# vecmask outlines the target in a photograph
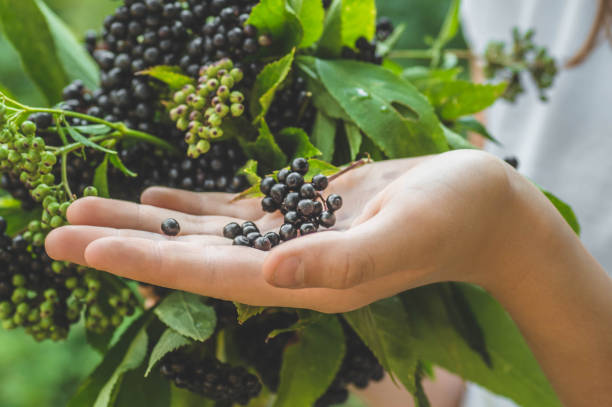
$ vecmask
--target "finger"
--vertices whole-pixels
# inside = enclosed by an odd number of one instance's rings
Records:
[[[280,246],[271,252],[263,267],[264,278],[271,284],[279,287],[294,288],[317,287],[339,289],[347,289],[376,279],[400,270],[401,266],[397,253],[402,252],[401,242],[388,239],[382,231],[389,230],[394,226],[390,219],[379,215],[361,224],[344,232],[330,231],[307,236],[292,241]]]
[[[211,216],[205,217],[190,215],[175,211],[147,205],[142,205],[130,202],[116,200],[88,197],[76,201],[69,207],[67,215],[69,222],[74,225],[86,225],[106,227],[121,229],[129,229],[140,230],[157,233],[162,233],[161,224],[165,219],[172,218],[176,219],[181,227],[180,235],[201,234],[207,234],[220,235],[225,225],[231,222],[243,223],[243,219],[221,216]],[[266,224],[260,226],[265,229]]]
[[[146,189],[141,196],[141,203],[149,205],[169,209],[194,215],[210,215],[234,217],[250,220],[254,220],[262,216],[262,211],[258,201],[254,199],[245,199],[232,202],[236,195],[227,193],[198,193],[161,187],[154,187]]]
[[[52,258],[58,260],[68,261],[82,265],[86,265],[84,254],[86,247],[95,240],[107,237],[148,239],[153,241],[160,240],[177,240],[183,242],[194,242],[201,245],[209,244],[229,244],[227,240],[219,237],[197,235],[180,237],[170,237],[154,233],[137,230],[119,229],[89,226],[71,226],[60,227],[50,232],[45,241],[45,247],[48,255]]]

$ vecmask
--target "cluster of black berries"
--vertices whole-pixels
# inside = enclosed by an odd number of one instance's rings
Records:
[[[303,158],[297,158],[293,161],[290,169],[286,168],[279,171],[276,177],[266,177],[261,181],[260,189],[266,196],[262,201],[262,209],[266,212],[273,213],[279,210],[284,216],[284,223],[281,227],[278,234],[272,232],[262,235],[256,225],[252,222],[245,222],[242,226],[234,222],[225,226],[223,233],[226,238],[233,239],[233,245],[248,246],[260,250],[267,251],[281,242],[291,240],[299,235],[303,236],[316,232],[320,226],[327,228],[333,227],[336,222],[335,212],[341,208],[343,203],[342,199],[338,194],[333,194],[324,199],[320,192],[327,188],[329,183],[328,178],[320,174],[313,177],[310,183],[305,182],[304,177],[309,172],[309,165],[307,160]]]
[[[344,331],[346,344],[346,353],[340,369],[331,385],[324,395],[319,398],[315,404],[315,407],[327,407],[332,405],[344,403],[348,398],[348,393],[347,386],[352,385],[360,389],[365,389],[371,381],[380,381],[384,376],[384,370],[382,366],[378,361],[369,348],[365,345],[354,331],[345,321],[341,319]]]
[[[82,309],[86,309],[86,328],[101,334],[111,327],[117,327],[122,321],[124,316],[133,313],[136,301],[128,288],[120,292],[112,289],[104,290],[108,296],[104,298],[98,296],[102,283],[97,272],[76,266],[54,261],[47,256],[44,248],[33,246],[21,235],[11,238],[5,234],[6,224],[4,219],[0,217],[0,318],[3,328],[8,329],[24,327],[26,332],[39,341],[46,339],[59,340],[67,336],[70,325],[80,320]]]
[[[364,37],[358,38],[355,44],[356,50],[354,50],[349,47],[343,47],[342,53],[342,57],[346,59],[353,59],[374,64],[381,65],[383,61],[383,57],[377,53],[378,43],[386,40],[394,31],[394,27],[390,19],[383,17],[377,21],[376,35],[375,40],[369,41]]]
[[[167,379],[172,380],[177,387],[186,389],[218,402],[236,403],[245,405],[260,393],[262,387],[257,377],[251,374],[243,367],[235,367],[210,357],[202,358],[184,351],[180,350],[169,354],[164,358],[160,366],[160,371]]]
[[[303,128],[308,134],[312,131],[316,115],[316,109],[312,103],[312,96],[307,89],[306,82],[304,78],[300,76],[296,76],[286,81],[283,88],[276,93],[274,100],[266,116],[266,120],[273,134],[276,134],[284,128],[289,127]]]

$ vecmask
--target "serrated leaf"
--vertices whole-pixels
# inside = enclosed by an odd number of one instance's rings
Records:
[[[71,80],[81,79],[87,88],[91,89],[96,89],[99,85],[100,80],[99,75],[99,69],[96,63],[90,55],[64,22],[41,0],[35,0],[37,5],[47,21],[49,30],[54,40],[58,58],[61,62],[65,72]]]
[[[342,0],[342,11],[341,15],[342,21],[342,44],[355,49],[355,44],[358,38],[364,37],[368,40],[372,40],[376,32],[376,7],[375,0]]]
[[[281,130],[277,137],[278,142],[283,151],[287,154],[288,157],[296,158],[298,157],[309,158],[322,155],[321,151],[316,148],[311,142],[306,132],[300,128],[289,127]]]
[[[180,68],[172,66],[156,66],[137,73],[137,75],[145,75],[150,76],[166,84],[172,90],[178,90],[189,84],[195,84],[195,80],[188,76],[186,76]]]
[[[182,335],[198,341],[206,341],[213,333],[217,322],[215,310],[202,302],[202,297],[194,294],[177,291],[168,296],[156,307],[154,312],[162,322],[177,332]]]
[[[295,13],[301,24],[303,32],[303,37],[300,44],[300,48],[308,47],[315,43],[320,38],[323,31],[325,12],[322,1],[318,0],[289,0],[288,3]]]
[[[70,126],[66,126],[66,129],[73,140],[82,144],[87,147],[88,147],[104,152],[108,154],[117,154],[117,152],[103,147],[93,142],[83,135],[77,131],[74,127]]]
[[[247,157],[257,160],[262,167],[264,173],[283,166],[287,163],[287,157],[278,145],[265,120],[260,120],[259,135],[255,141],[250,142],[240,139],[241,145]]]
[[[111,164],[125,175],[131,177],[137,177],[138,175],[127,168],[119,157],[118,155],[109,155],[109,160]]]
[[[169,407],[171,402],[171,382],[162,375],[158,370],[153,372],[147,378],[143,378],[145,366],[144,363],[140,368],[126,372],[121,382],[121,386],[116,396],[116,399],[112,407]]]
[[[62,90],[68,81],[68,77],[59,58],[53,37],[46,19],[34,0],[0,0],[0,22],[4,36],[13,46],[19,55],[24,70],[44,95],[49,103],[53,104],[61,100]]]
[[[271,37],[273,46],[267,47],[262,51],[267,55],[285,55],[292,49],[300,45],[303,37],[302,27],[298,18],[295,13],[287,4],[287,0],[262,0],[252,10],[249,18],[246,23],[253,25],[257,28],[260,35],[267,35]]]
[[[311,139],[313,143],[321,152],[321,159],[325,161],[331,161],[333,158],[335,148],[336,126],[336,121],[332,119],[320,111],[318,111],[314,124]]]
[[[102,388],[93,406],[94,407],[110,407],[113,400],[113,396],[116,395],[115,387],[122,377],[124,373],[139,367],[144,360],[147,353],[148,337],[145,329],[142,329],[136,336],[127,349],[126,352],[121,361],[110,378]]]
[[[550,192],[546,190],[539,186],[540,189],[551,202],[574,231],[578,235],[580,235],[581,229],[580,225],[576,216],[572,208],[567,204]]]
[[[372,351],[386,371],[402,383],[407,390],[414,394],[416,390],[414,382],[414,373],[418,362],[417,355],[421,356],[413,348],[410,341],[411,329],[409,316],[403,308],[401,301],[396,297],[393,297],[374,303],[361,309],[344,314],[345,318],[364,342]]]
[[[443,132],[449,146],[452,150],[463,149],[479,149],[472,144],[465,138],[443,125],[442,126]]]
[[[328,176],[335,174],[341,170],[337,167],[329,163],[319,159],[309,159],[309,170],[305,177],[306,179],[310,179],[318,174],[322,174]]]
[[[313,324],[318,322],[322,318],[324,317],[324,314],[318,313],[311,313],[313,314],[306,317],[299,316],[301,317],[296,323],[291,326],[287,328],[275,329],[268,334],[267,340],[272,339],[283,333],[300,331]]]
[[[468,81],[460,80],[455,80],[451,81],[441,81],[432,83],[428,88],[422,90],[436,110],[442,119],[449,121],[454,120],[462,116],[470,115],[481,111],[490,106],[503,95],[507,87],[507,83],[491,84],[476,84]]]
[[[315,65],[322,82],[329,92],[357,126],[390,158],[396,158],[429,154],[443,152],[448,150],[439,122],[430,104],[410,83],[403,80],[384,68],[375,65],[352,61],[326,61],[317,59]]]
[[[325,316],[317,322],[306,327],[301,332],[300,341],[287,347],[283,355],[283,361],[280,376],[280,383],[274,407],[312,407],[316,401],[327,389],[334,379],[341,365],[346,349],[342,327],[336,316]]]
[[[260,183],[261,179],[257,173],[258,167],[258,162],[255,160],[248,160],[243,167],[240,168],[237,173],[246,176],[248,181],[250,185],[255,185]]]
[[[346,136],[348,141],[350,152],[350,160],[353,161],[357,156],[360,150],[362,142],[362,136],[361,132],[357,126],[352,123],[346,122],[344,124]]]
[[[266,307],[258,306],[254,306],[243,304],[236,302],[234,302],[238,317],[238,323],[243,324],[249,319],[262,313],[265,311]]]
[[[104,159],[98,166],[95,171],[93,181],[93,186],[98,190],[98,194],[100,197],[109,198],[110,196],[108,182],[108,154]]]
[[[144,375],[146,377],[148,376],[155,365],[167,354],[192,343],[192,340],[178,333],[172,329],[168,328],[164,332],[156,344],[152,351],[146,371]]]
[[[484,137],[490,141],[498,145],[502,144],[497,140],[490,134],[486,128],[480,121],[473,117],[464,117],[457,119],[451,128],[465,137],[467,137],[469,131],[480,135]]]
[[[151,313],[147,312],[134,321],[126,330],[117,342],[105,355],[103,360],[90,375],[81,385],[68,404],[68,407],[73,407],[94,406],[95,402],[104,386],[106,385],[125,357],[129,348],[131,348],[135,339],[148,323],[150,321]],[[144,350],[146,354],[146,344]]]
[[[250,103],[251,113],[254,118],[253,123],[257,124],[267,113],[274,99],[274,96],[278,88],[284,81],[291,70],[295,53],[295,48],[289,53],[277,61],[267,64],[257,77],[251,93]]]
[[[321,57],[332,58],[340,56],[343,43],[342,42],[342,0],[333,0],[326,14],[323,32],[317,46],[316,55]]]
[[[400,295],[404,308],[409,316],[407,324],[410,328],[409,345],[420,358],[433,363],[468,380],[480,385],[493,392],[514,400],[517,404],[525,407],[560,406],[559,401],[517,327],[504,309],[488,294],[478,287],[457,283],[475,314],[477,320],[484,333],[493,368],[488,367],[479,353],[473,351],[457,331],[449,319],[445,306],[434,285],[414,289]]]

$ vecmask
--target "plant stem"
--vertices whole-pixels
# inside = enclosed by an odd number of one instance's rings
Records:
[[[406,59],[431,59],[435,58],[435,52],[429,48],[425,50],[396,50],[389,53],[389,58]],[[449,53],[453,54],[459,58],[464,59],[471,59],[477,57],[468,50],[456,49],[449,49],[442,52]]]
[[[359,160],[352,163],[340,171],[328,177],[328,180],[330,183],[348,172],[360,167],[373,161],[369,158],[364,158]]]
[[[61,175],[62,183],[66,192],[67,192],[69,199],[72,200],[73,196],[72,192],[69,185],[67,174],[67,167],[68,153],[66,153],[68,152],[62,153],[61,158],[62,161],[61,166]]]

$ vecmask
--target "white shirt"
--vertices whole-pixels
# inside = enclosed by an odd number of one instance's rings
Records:
[[[582,227],[582,240],[588,249],[610,274],[612,270],[612,50],[602,33],[597,46],[581,65],[572,69],[561,69],[551,90],[548,102],[541,102],[530,78],[524,76],[523,83],[528,92],[518,97],[516,105],[500,100],[486,112],[487,127],[493,136],[503,143],[502,148],[489,144],[487,150],[500,156],[516,155],[520,162],[519,171],[552,192],[572,206]],[[464,0],[462,10],[465,35],[474,51],[482,56],[489,40],[504,40],[511,46],[511,29],[517,25],[522,33],[531,28],[535,30],[534,43],[547,47],[550,54],[556,58],[560,68],[578,51],[587,38],[597,12],[598,0]],[[479,388],[470,387],[464,405],[468,407],[505,407],[513,404],[491,396]]]

